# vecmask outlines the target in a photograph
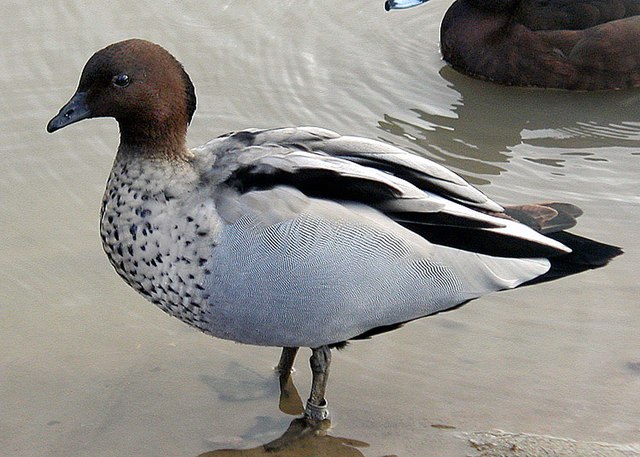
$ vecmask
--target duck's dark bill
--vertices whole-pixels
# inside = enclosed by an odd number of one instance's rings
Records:
[[[429,0],[385,0],[385,11],[389,11],[393,9],[405,9],[417,6],[427,2]]]
[[[47,125],[47,131],[51,133],[76,122],[91,117],[91,112],[87,106],[86,101],[86,93],[82,92],[77,92],[70,100],[67,104],[62,107],[60,111]]]

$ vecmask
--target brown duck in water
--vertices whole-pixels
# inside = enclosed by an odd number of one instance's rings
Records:
[[[640,0],[456,0],[445,14],[441,26],[441,50],[444,58],[453,68],[468,75],[507,85],[533,86],[579,90],[619,89],[640,86]],[[407,8],[424,3],[428,0],[389,0],[385,2],[386,10]]]

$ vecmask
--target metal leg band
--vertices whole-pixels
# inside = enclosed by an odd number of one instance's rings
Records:
[[[317,405],[313,404],[309,401],[307,401],[305,412],[305,418],[315,421],[322,421],[329,418],[329,413],[326,400],[325,402],[324,400],[322,405]]]

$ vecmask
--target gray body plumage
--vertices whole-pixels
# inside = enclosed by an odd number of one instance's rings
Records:
[[[129,284],[167,312],[211,335],[244,343],[291,347],[316,347],[350,339],[376,327],[395,324],[441,311],[491,292],[511,288],[544,274],[550,268],[548,259],[496,257],[433,243],[401,222],[436,225],[442,216],[457,226],[467,224],[476,231],[491,231],[562,253],[570,251],[561,244],[518,223],[489,214],[503,209],[446,168],[382,142],[338,135],[318,128],[239,131],[219,138],[191,151],[192,158],[178,167],[168,167],[163,163],[118,155],[103,200],[101,231],[104,248],[115,269]]]

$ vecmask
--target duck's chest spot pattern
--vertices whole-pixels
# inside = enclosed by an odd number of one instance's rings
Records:
[[[185,215],[179,198],[164,187],[153,185],[158,179],[124,166],[112,171],[103,199],[101,213],[101,235],[103,247],[111,263],[119,275],[131,286],[163,310],[185,322],[202,329],[206,327],[206,311],[209,304],[210,295],[203,285],[211,271],[206,267],[215,246],[215,227],[212,228],[205,204],[192,206],[191,211]]]

